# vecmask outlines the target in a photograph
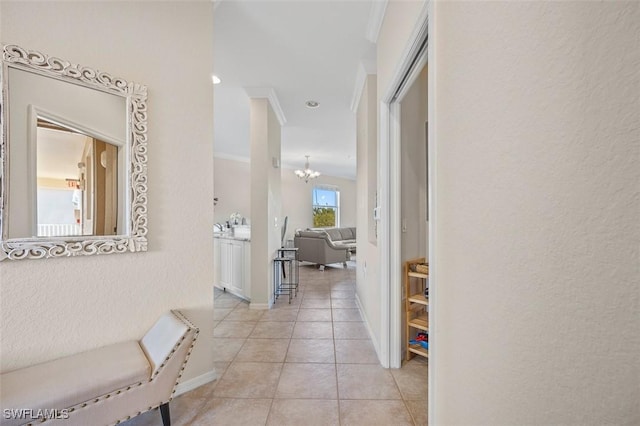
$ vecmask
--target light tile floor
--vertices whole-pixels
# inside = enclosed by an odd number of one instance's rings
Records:
[[[421,357],[414,358],[400,369],[385,369],[381,367],[355,301],[355,263],[350,261],[347,268],[329,267],[323,272],[311,265],[302,265],[300,269],[300,291],[289,305],[287,296],[280,296],[272,310],[250,310],[247,302],[216,289],[214,296],[215,343],[214,358],[218,380],[175,398],[170,405],[173,425],[276,425],[280,426],[319,425],[427,425],[427,362]],[[162,425],[158,410],[152,410],[123,424],[130,426]]]

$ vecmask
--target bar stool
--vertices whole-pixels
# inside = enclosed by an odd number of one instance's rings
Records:
[[[298,248],[281,248],[277,250],[277,255],[274,259],[274,298],[276,299],[281,295],[289,295],[289,305],[292,298],[297,296],[299,281],[299,273]]]

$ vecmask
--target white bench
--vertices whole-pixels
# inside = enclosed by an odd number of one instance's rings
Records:
[[[9,372],[0,375],[0,425],[5,426],[42,424],[44,418],[45,425],[85,426],[118,424],[149,410],[159,407],[164,425],[170,426],[169,403],[173,396],[198,334],[199,330],[178,311],[171,311],[160,318],[140,341],[129,341],[115,344]]]

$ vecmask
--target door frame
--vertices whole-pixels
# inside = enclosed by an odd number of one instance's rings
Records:
[[[403,51],[388,89],[380,99],[380,133],[378,153],[379,163],[379,188],[381,213],[380,226],[379,253],[381,261],[381,359],[384,367],[400,368],[402,360],[402,309],[401,220],[400,180],[401,176],[401,129],[400,120],[401,108],[400,101],[417,78],[424,65],[429,63],[428,76],[428,132],[428,175],[429,247],[430,283],[436,282],[436,236],[437,212],[435,207],[437,198],[437,176],[436,169],[437,147],[435,133],[435,111],[433,33],[433,14],[434,2],[425,2],[416,25]],[[430,348],[429,353],[429,421],[434,422],[434,394],[435,370],[434,355],[437,341],[434,307],[437,296],[437,287],[430,288],[429,331]]]

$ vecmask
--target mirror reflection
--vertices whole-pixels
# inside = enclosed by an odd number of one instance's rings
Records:
[[[11,131],[9,207],[8,236],[14,238],[121,235],[125,233],[123,208],[126,196],[125,165],[125,150],[127,135],[127,115],[126,98],[24,70],[9,68],[9,126]]]
[[[37,212],[37,237],[47,237],[89,235],[118,235],[118,147],[102,140],[38,117],[37,124],[36,156],[37,196],[36,208]]]

